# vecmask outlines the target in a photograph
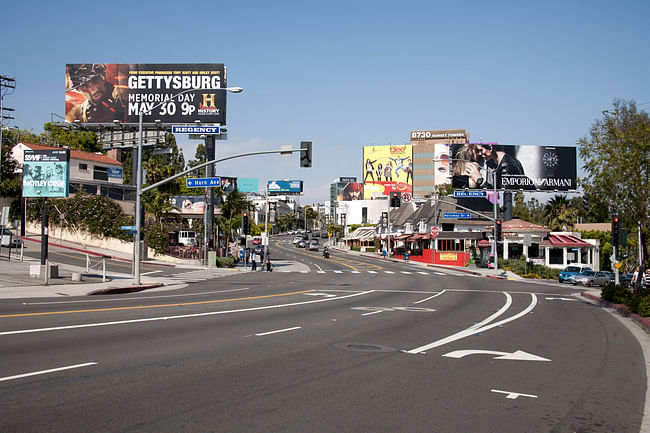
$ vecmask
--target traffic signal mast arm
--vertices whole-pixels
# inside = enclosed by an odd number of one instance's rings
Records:
[[[209,161],[202,163],[182,172],[142,189],[141,192],[143,193],[156,188],[188,174],[211,164],[214,164],[232,159],[248,156],[266,154],[272,154],[276,153],[280,154],[287,153],[303,152],[304,149],[282,149],[278,150],[274,150],[251,152],[233,155],[226,157]]]

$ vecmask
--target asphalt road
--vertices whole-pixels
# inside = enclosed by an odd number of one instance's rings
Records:
[[[638,342],[619,321],[600,308],[573,297],[574,287],[501,280],[334,253],[328,261],[318,253],[296,249],[284,238],[271,249],[274,260],[289,259],[301,262],[297,272],[258,272],[193,283],[179,291],[58,300],[24,300],[0,304],[0,432],[593,432],[639,432],[643,413],[646,380],[645,362]]]

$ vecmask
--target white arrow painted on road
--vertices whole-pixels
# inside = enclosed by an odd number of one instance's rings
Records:
[[[444,357],[457,358],[462,358],[466,356],[479,354],[500,355],[493,359],[506,360],[536,361],[551,361],[551,360],[519,350],[511,353],[506,352],[483,350],[458,350],[443,355]]]
[[[516,399],[519,397],[521,397],[538,398],[537,395],[519,393],[507,391],[492,389],[491,392],[497,393],[506,394],[506,398],[511,399]]]
[[[336,295],[332,294],[323,293],[315,292],[310,292],[308,293],[304,293],[304,295],[311,296],[321,296],[330,298],[332,297],[336,297]]]
[[[568,298],[558,297],[546,297],[545,300],[555,300],[572,301],[576,301],[577,299]]]

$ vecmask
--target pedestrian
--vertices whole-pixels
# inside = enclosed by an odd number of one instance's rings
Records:
[[[266,266],[266,270],[267,272],[271,272],[272,270],[270,259],[270,255],[267,255]]]
[[[639,272],[640,268],[638,266],[636,267],[629,285],[630,288],[634,288],[637,286],[637,282],[639,278]]]
[[[257,260],[256,254],[257,253],[253,250],[250,257],[252,265],[251,267],[251,271],[256,271],[257,269],[256,258]]]

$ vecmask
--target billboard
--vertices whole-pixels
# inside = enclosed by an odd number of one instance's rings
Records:
[[[340,182],[336,184],[337,191],[336,194],[336,201],[364,200],[363,192],[364,186],[362,183],[356,182]]]
[[[68,197],[69,191],[69,162],[70,154],[68,149],[60,149],[51,150],[38,150],[24,149],[23,178],[23,197]]]
[[[275,180],[273,181],[268,181],[267,185],[267,189],[270,195],[285,194],[300,194],[303,190],[303,180]]]
[[[452,162],[452,186],[458,188],[483,189],[492,189],[494,186],[492,172],[496,173],[496,189],[510,190],[567,191],[576,189],[577,168],[575,147],[536,146],[524,145],[500,145],[496,143],[451,144]]]
[[[174,196],[170,197],[170,204],[175,207],[179,209],[184,214],[190,214],[203,215],[205,207],[206,199],[204,195],[182,195],[178,196]]]
[[[235,177],[225,177],[221,176],[220,179],[221,184],[221,188],[224,193],[229,193],[237,189],[238,181],[239,180]]]
[[[413,172],[412,155],[412,145],[403,144],[397,145],[363,146],[363,168],[364,198],[369,199],[377,195],[388,195],[392,191],[408,192],[412,194],[412,176]]]
[[[250,192],[257,192],[258,190],[258,179],[256,178],[240,178],[242,177],[238,178],[238,190],[241,192],[249,193]]]
[[[96,63],[94,64],[66,64],[66,77],[65,118],[67,122],[96,123],[108,123],[119,122],[138,123],[139,113],[144,110],[144,123],[150,123],[159,120],[163,123],[193,123],[197,121],[204,123],[217,123],[226,124],[226,91],[218,89],[227,87],[224,64],[124,64]]]

